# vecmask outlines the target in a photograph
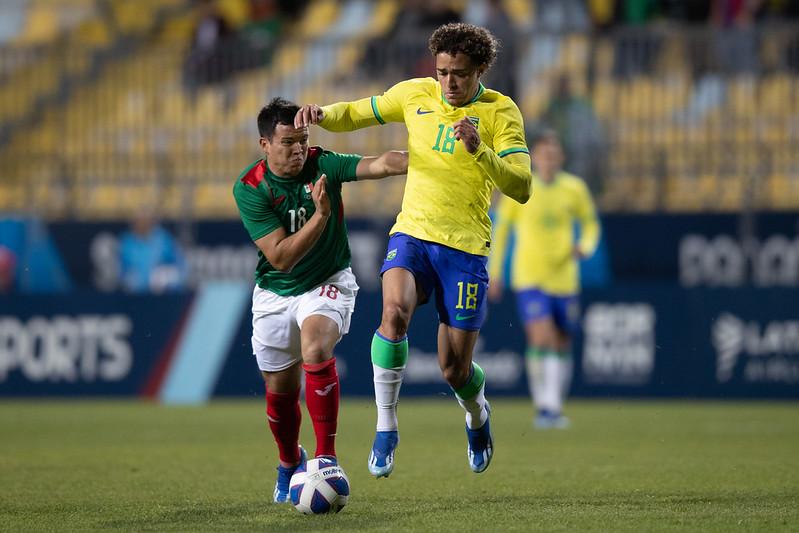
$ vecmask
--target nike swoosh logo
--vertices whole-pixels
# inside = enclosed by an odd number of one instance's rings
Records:
[[[335,387],[336,383],[332,383],[322,389],[317,389],[316,388],[315,393],[320,396],[325,396],[329,394],[333,387]]]
[[[420,106],[416,111],[418,115],[423,115],[431,113],[433,113],[433,111],[431,110],[422,110],[422,108]]]
[[[279,420],[274,418],[269,415],[267,415],[268,422],[269,421],[275,423],[279,423]]]
[[[462,315],[459,313],[457,314],[456,315],[456,320],[460,321],[472,318],[476,316],[476,314],[466,315]]]

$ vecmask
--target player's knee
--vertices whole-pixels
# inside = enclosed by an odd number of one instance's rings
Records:
[[[384,332],[393,339],[397,339],[403,337],[407,332],[410,319],[410,312],[397,304],[386,304],[383,309],[381,327]]]
[[[442,375],[447,383],[453,388],[460,388],[465,384],[469,376],[469,368],[458,364],[456,361],[446,362],[447,363],[440,364]]]
[[[308,345],[303,347],[302,352],[303,363],[308,364],[318,364],[330,359],[332,355],[325,347],[322,343],[309,343]]]

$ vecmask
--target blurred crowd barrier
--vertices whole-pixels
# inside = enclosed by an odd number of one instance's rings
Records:
[[[48,34],[47,20],[0,47],[0,212],[31,212],[47,220],[126,219],[146,206],[173,220],[227,219],[237,217],[230,189],[240,170],[259,156],[256,114],[270,97],[283,96],[301,103],[349,100],[374,94],[407,77],[434,74],[425,45],[429,30],[393,32],[404,13],[398,2],[316,1],[293,19],[267,18],[256,24],[234,10],[241,2],[215,2],[236,32],[217,27],[218,40],[204,50],[196,6],[181,0],[148,0],[144,2],[95,2],[71,0],[78,11],[67,30]],[[575,25],[521,25],[505,38],[504,53],[485,83],[511,94],[522,109],[529,137],[542,127],[554,128],[562,137],[568,157],[566,168],[587,179],[603,212],[728,212],[799,209],[799,26],[776,20],[746,27],[690,26],[668,23],[598,29]],[[345,186],[345,204],[350,215],[380,218],[395,216],[401,203],[403,178]],[[370,154],[406,146],[404,126],[390,125],[348,134],[331,134],[314,127],[310,141],[338,151]]]

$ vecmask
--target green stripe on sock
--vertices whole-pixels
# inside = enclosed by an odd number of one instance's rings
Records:
[[[459,398],[463,400],[468,400],[475,397],[483,386],[485,382],[485,375],[483,370],[477,363],[473,362],[472,365],[473,371],[469,380],[460,388],[454,391]]]
[[[403,367],[406,365],[408,357],[408,341],[406,337],[399,341],[393,342],[383,338],[376,333],[373,337],[371,347],[371,357],[372,363],[382,368],[391,369]]]
[[[536,347],[531,347],[527,349],[525,353],[527,358],[542,358],[544,354],[543,350],[540,349]]]

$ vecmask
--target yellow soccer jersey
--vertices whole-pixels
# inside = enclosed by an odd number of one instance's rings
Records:
[[[489,274],[494,279],[500,279],[510,230],[515,230],[516,240],[512,262],[511,287],[515,290],[537,288],[551,294],[560,295],[575,294],[579,289],[579,274],[577,261],[573,254],[574,242],[574,222],[580,223],[580,239],[577,244],[583,256],[590,256],[597,246],[600,230],[591,196],[585,184],[579,177],[560,171],[551,183],[545,183],[537,175],[533,174],[533,186],[535,193],[525,205],[503,198],[498,207],[495,225],[494,248],[489,260]]]
[[[408,131],[409,168],[401,211],[390,233],[402,232],[417,238],[442,244],[466,252],[485,256],[489,253],[491,226],[488,211],[492,190],[498,185],[503,192],[513,188],[525,200],[529,193],[530,178],[529,167],[530,163],[521,114],[511,99],[480,84],[478,92],[470,102],[460,107],[451,106],[443,96],[439,82],[431,77],[404,81],[392,87],[383,94],[349,103],[341,103],[323,107],[324,118],[319,124],[330,131],[346,131],[388,122],[404,122]],[[470,154],[461,141],[456,141],[452,125],[467,116],[477,127],[482,143],[475,154]]]

